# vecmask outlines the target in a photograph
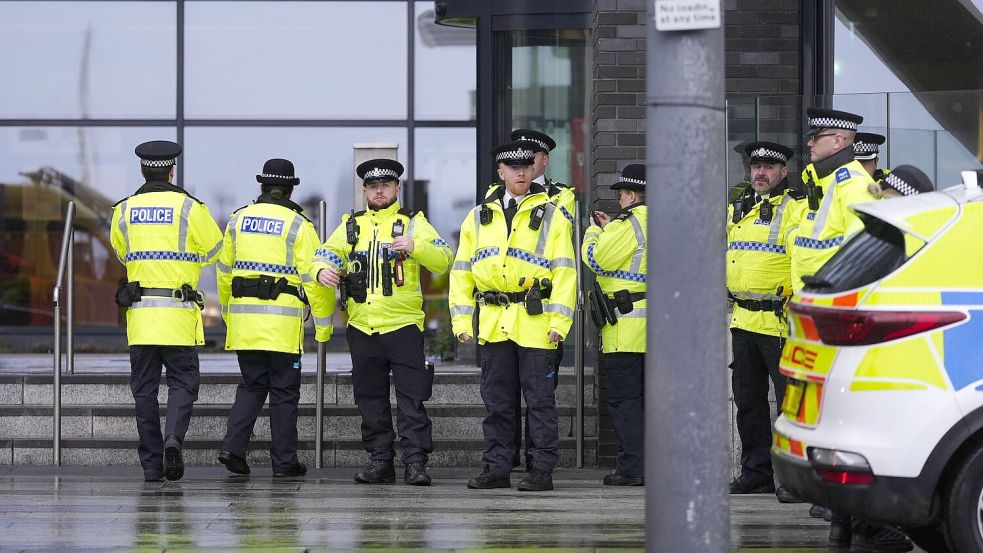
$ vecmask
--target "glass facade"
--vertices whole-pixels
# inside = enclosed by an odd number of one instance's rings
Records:
[[[133,148],[143,140],[175,139],[184,145],[176,179],[207,204],[223,229],[230,213],[258,196],[257,174],[266,158],[291,158],[301,180],[294,197],[315,219],[318,201],[326,200],[329,232],[353,205],[354,143],[394,143],[405,167],[404,200],[425,211],[443,236],[456,248],[457,227],[474,200],[475,150],[475,31],[433,25],[433,1],[177,1],[32,2],[0,0],[0,70],[22,86],[0,86],[0,326],[52,324],[51,296],[67,201],[76,202],[76,288],[76,325],[123,328],[112,294],[125,273],[109,247],[108,230],[113,204],[143,183]],[[213,267],[203,274],[201,286],[209,298],[205,319],[219,331]]]

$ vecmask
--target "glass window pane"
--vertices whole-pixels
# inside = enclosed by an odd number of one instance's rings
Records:
[[[190,2],[186,4],[186,114],[187,118],[406,119],[407,77],[407,5],[403,2],[285,2]]]
[[[0,118],[173,118],[175,114],[176,37],[175,4],[167,2],[0,2],[0,75],[16,77],[0,86]]]
[[[426,120],[476,120],[476,29],[443,26],[434,24],[434,4],[430,2],[417,2],[415,6],[415,118]]]
[[[113,203],[134,191],[143,181],[138,160],[132,150],[138,143],[155,139],[175,140],[174,128],[116,127],[0,127],[0,285],[0,325],[52,325],[51,291],[54,284],[67,201],[75,201],[77,207],[75,264],[77,289],[87,291],[75,295],[77,326],[115,326],[119,324],[119,310],[113,302],[116,287],[125,272],[113,253],[108,239]]]
[[[475,128],[420,128],[415,131],[416,136],[414,174],[417,198],[427,198],[413,206],[417,209],[422,209],[439,234],[456,250],[459,239],[459,229],[464,218],[475,203],[475,187],[470,184],[476,173],[477,163],[475,154],[476,132]]]

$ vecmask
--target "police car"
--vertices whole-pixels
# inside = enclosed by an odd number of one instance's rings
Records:
[[[877,523],[901,525],[926,552],[983,552],[983,192],[979,185],[983,173],[963,172],[964,184],[937,192],[853,206],[865,221],[865,229],[846,243],[815,276],[805,278],[807,286],[789,305],[790,335],[782,355],[781,370],[789,379],[781,414],[774,426],[772,456],[778,479],[800,498]]]

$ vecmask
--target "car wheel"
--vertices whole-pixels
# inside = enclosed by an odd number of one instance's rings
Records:
[[[945,519],[944,526],[951,553],[977,553],[983,550],[983,448],[978,447],[969,456],[960,468],[948,492],[945,503]]]
[[[916,545],[927,553],[950,553],[944,533],[939,525],[934,527],[915,527],[905,528],[904,531],[914,543]]]

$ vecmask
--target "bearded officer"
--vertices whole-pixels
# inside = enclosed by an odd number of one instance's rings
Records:
[[[269,396],[271,436],[270,456],[274,477],[304,476],[307,467],[297,457],[298,436],[297,425],[301,378],[301,356],[303,352],[305,306],[309,304],[315,325],[315,341],[326,342],[332,333],[331,317],[335,300],[333,292],[316,285],[310,276],[314,254],[319,242],[314,224],[306,218],[301,207],[290,199],[294,188],[301,183],[290,160],[276,158],[267,161],[257,178],[261,193],[254,203],[233,212],[226,229],[223,248],[217,265],[218,289],[224,319],[228,328],[225,349],[236,351],[243,380],[238,386],[218,460],[235,474],[250,474],[246,458],[255,422]]]
[[[373,484],[395,482],[392,419],[389,394],[391,372],[397,403],[397,425],[403,449],[404,483],[426,487],[432,482],[426,467],[432,448],[432,425],[423,402],[432,397],[433,369],[425,363],[423,329],[424,315],[420,281],[421,267],[435,273],[447,272],[454,254],[422,213],[403,209],[398,200],[403,165],[393,159],[373,159],[359,165],[355,172],[363,182],[367,210],[344,216],[342,222],[317,252],[312,275],[324,286],[342,288],[342,299],[349,312],[349,326],[346,334],[352,357],[353,392],[362,420],[362,441],[371,463],[354,477],[356,482]]]
[[[482,458],[483,473],[467,482],[470,489],[510,488],[510,474],[517,449],[514,437],[519,430],[518,389],[527,401],[533,469],[518,485],[520,491],[539,491],[553,489],[551,474],[558,462],[558,438],[554,380],[557,376],[554,350],[572,325],[576,288],[576,272],[573,260],[573,246],[566,228],[569,224],[541,186],[532,182],[533,150],[518,141],[496,147],[492,153],[498,165],[498,175],[506,183],[467,215],[460,228],[460,245],[451,274],[449,296],[453,332],[463,343],[471,340],[476,315],[482,368],[480,391],[488,413],[483,425],[486,448]]]
[[[205,205],[173,183],[175,160],[182,152],[181,145],[167,141],[151,141],[138,145],[134,151],[140,159],[142,173],[146,181],[137,191],[114,206],[111,227],[111,244],[117,256],[126,268],[127,280],[117,291],[116,302],[126,309],[127,339],[130,347],[131,389],[134,398],[139,441],[138,450],[146,481],[179,480],[184,474],[182,447],[198,392],[200,379],[197,346],[204,344],[201,311],[205,297],[197,288],[201,268],[215,261],[222,246],[222,234]],[[158,394],[162,365],[166,367],[168,394],[164,439],[160,426]]]
[[[639,486],[644,484],[644,380],[647,303],[645,297],[647,266],[647,208],[645,204],[646,181],[644,164],[629,164],[622,172],[620,181],[610,187],[616,192],[621,211],[613,219],[602,211],[594,211],[595,224],[590,226],[585,233],[582,254],[585,263],[596,275],[603,297],[592,294],[592,303],[605,302],[607,306],[597,305],[594,311],[595,323],[601,326],[601,348],[603,360],[608,375],[609,405],[618,447],[617,464],[614,472],[605,476],[602,483],[614,486]]]

